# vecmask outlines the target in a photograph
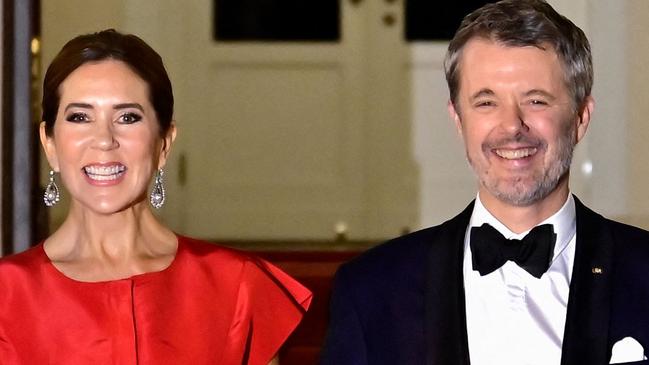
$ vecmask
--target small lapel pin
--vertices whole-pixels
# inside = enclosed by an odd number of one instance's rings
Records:
[[[593,267],[591,271],[592,271],[593,274],[603,274],[603,272],[602,268],[598,267]]]

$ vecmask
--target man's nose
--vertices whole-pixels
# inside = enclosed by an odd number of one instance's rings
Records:
[[[501,123],[501,128],[509,134],[514,135],[522,131],[527,131],[529,128],[526,122],[525,114],[524,114],[519,105],[514,104],[508,105],[502,108]]]

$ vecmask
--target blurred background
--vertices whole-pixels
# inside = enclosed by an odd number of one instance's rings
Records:
[[[339,264],[378,242],[423,227],[435,225],[455,215],[476,195],[476,184],[464,156],[462,145],[446,112],[447,93],[442,64],[447,44],[463,15],[489,1],[364,0],[3,0],[2,17],[0,168],[1,179],[0,212],[1,255],[21,251],[43,239],[61,223],[67,210],[66,190],[62,204],[46,210],[41,200],[49,169],[37,142],[42,77],[48,64],[66,41],[77,35],[110,28],[140,36],[162,55],[172,81],[176,100],[175,118],[179,132],[165,175],[168,199],[159,216],[178,233],[255,250],[297,277],[316,293],[315,305],[282,354],[282,364],[313,364],[326,327],[326,309],[331,277]],[[596,110],[587,137],[578,147],[572,168],[571,189],[589,206],[611,218],[649,228],[649,2],[645,0],[549,0],[551,4],[583,29],[593,44]]]
[[[36,140],[42,77],[47,65],[65,42],[76,35],[111,28],[141,36],[163,56],[174,86],[179,136],[166,172],[169,201],[159,214],[177,232],[208,239],[254,241],[321,240],[377,241],[441,222],[462,209],[475,193],[475,181],[466,162],[461,144],[446,113],[447,91],[441,67],[445,48],[462,15],[487,1],[448,2],[445,6],[425,0],[315,0],[307,2],[292,0],[130,0],[35,0],[3,2],[2,179],[2,235],[5,252],[27,247],[57,227],[65,216],[66,203],[44,211],[39,193],[46,181],[48,168]],[[649,169],[644,159],[649,155],[647,116],[649,112],[649,1],[553,0],[549,2],[583,28],[592,42],[595,66],[595,117],[585,141],[579,146],[572,170],[572,190],[590,206],[611,217],[649,228]]]
[[[48,168],[36,140],[42,77],[47,65],[65,42],[76,35],[111,28],[141,36],[163,56],[174,86],[179,133],[166,174],[169,199],[160,215],[176,232],[212,240],[259,244],[277,242],[308,244],[312,242],[375,242],[426,226],[437,224],[454,215],[475,196],[475,182],[446,110],[447,91],[443,76],[442,62],[447,42],[464,14],[488,1],[433,2],[422,0],[313,0],[308,2],[293,0],[111,0],[5,0],[3,4],[2,145],[2,235],[4,253],[22,250],[54,230],[66,215],[66,201],[53,209],[42,209],[40,192],[47,179]],[[552,5],[584,29],[592,42],[595,67],[595,116],[586,140],[579,146],[572,170],[572,189],[586,204],[611,217],[649,228],[649,169],[644,159],[649,155],[647,116],[649,112],[649,2],[642,0],[551,0]]]

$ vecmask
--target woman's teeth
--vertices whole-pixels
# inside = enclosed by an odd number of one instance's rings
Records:
[[[117,179],[118,177],[122,175],[126,168],[122,165],[113,165],[109,166],[88,166],[84,167],[84,171],[88,177],[94,180],[104,181]]]

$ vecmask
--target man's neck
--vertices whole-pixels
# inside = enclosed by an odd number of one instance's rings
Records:
[[[568,198],[569,190],[567,184],[564,186],[559,186],[546,197],[532,204],[525,206],[517,206],[500,200],[480,188],[479,195],[480,200],[484,206],[490,213],[510,230],[515,233],[521,233],[529,230],[553,215],[560,210]]]

